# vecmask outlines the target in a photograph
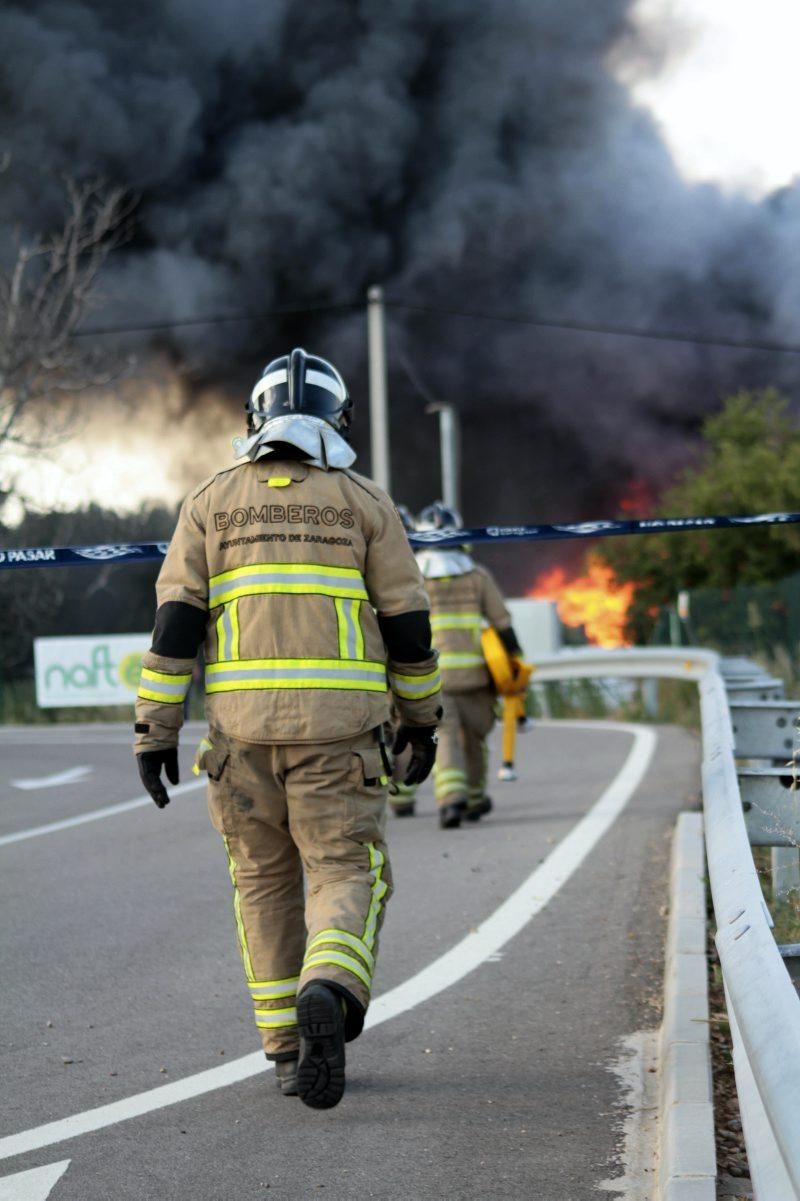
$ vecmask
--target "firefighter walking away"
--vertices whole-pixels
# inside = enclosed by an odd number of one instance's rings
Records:
[[[247,404],[247,435],[233,440],[238,463],[200,484],[185,500],[158,580],[154,641],[144,660],[136,708],[135,749],[143,782],[160,809],[170,801],[161,774],[178,783],[177,748],[185,695],[200,644],[206,661],[206,711],[210,730],[199,747],[194,771],[208,773],[210,819],[222,838],[232,883],[236,934],[255,1019],[267,1058],[275,1062],[279,1089],[316,1109],[336,1106],[345,1088],[345,1045],[361,1032],[370,997],[382,921],[392,890],[391,866],[384,837],[390,766],[382,735],[392,702],[398,724],[397,744],[412,748],[403,783],[410,786],[425,779],[433,767],[441,702],[437,654],[432,650],[428,598],[400,518],[387,494],[350,468],[356,457],[347,440],[353,405],[341,375],[328,361],[297,349],[267,365]]]
[[[417,554],[430,601],[434,645],[439,653],[444,713],[439,733],[439,745],[434,774],[434,789],[441,828],[458,828],[463,820],[476,821],[492,810],[492,802],[485,789],[488,764],[487,739],[495,720],[496,693],[481,645],[481,632],[485,625],[495,630],[508,654],[519,655],[521,651],[502,593],[487,569],[475,563],[465,547],[453,549],[424,549]],[[458,511],[437,501],[419,513],[417,531],[455,532],[463,525]]]

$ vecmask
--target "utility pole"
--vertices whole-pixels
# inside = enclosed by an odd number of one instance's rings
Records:
[[[458,417],[455,407],[448,402],[435,402],[427,406],[425,411],[429,414],[438,413],[439,419],[442,502],[460,512],[460,443]]]
[[[386,492],[390,492],[390,470],[388,412],[388,394],[386,360],[386,344],[383,290],[378,285],[368,289],[368,340],[371,450],[371,472],[373,481]]]

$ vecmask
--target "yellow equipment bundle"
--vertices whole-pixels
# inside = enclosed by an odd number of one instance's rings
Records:
[[[532,665],[509,653],[496,630],[490,626],[481,632],[481,647],[494,686],[499,696],[504,697],[503,714],[503,767],[500,778],[513,779],[514,757],[518,722],[525,717],[526,710],[525,703],[528,683],[535,669]]]

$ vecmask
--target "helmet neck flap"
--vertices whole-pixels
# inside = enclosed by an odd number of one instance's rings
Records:
[[[235,458],[248,458],[252,461],[274,454],[280,455],[281,444],[293,446],[303,454],[304,461],[324,469],[350,467],[356,459],[355,451],[324,419],[305,414],[288,414],[268,420],[257,430],[246,437],[237,436],[232,440]]]

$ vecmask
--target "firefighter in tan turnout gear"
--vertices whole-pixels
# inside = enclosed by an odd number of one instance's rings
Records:
[[[521,653],[503,597],[489,570],[475,563],[464,548],[452,550],[424,549],[417,554],[430,601],[434,645],[439,652],[444,710],[434,775],[434,788],[441,828],[457,828],[463,819],[474,821],[491,811],[492,803],[485,790],[488,761],[487,737],[495,721],[496,695],[481,647],[481,629],[487,625],[495,629],[509,654]],[[421,512],[416,527],[418,532],[432,531],[451,532],[461,527],[461,517],[456,511],[438,501]]]
[[[185,696],[198,646],[205,643],[208,737],[201,743],[195,768],[208,773],[210,817],[227,850],[239,947],[265,1053],[275,1064],[280,1089],[319,1109],[334,1106],[344,1093],[344,1043],[360,1034],[368,1005],[382,919],[393,886],[383,831],[390,766],[381,736],[392,696],[399,721],[394,750],[412,749],[405,783],[420,782],[433,766],[441,699],[436,653],[431,648],[429,606],[420,573],[394,505],[375,484],[348,469],[356,456],[345,440],[353,406],[341,376],[330,363],[298,349],[268,364],[248,403],[248,436],[233,440],[239,463],[199,485],[185,501],[157,583],[157,609],[153,646],[144,658],[136,709],[135,748],[143,781],[159,808],[169,799],[160,775],[177,784],[177,746]]]

